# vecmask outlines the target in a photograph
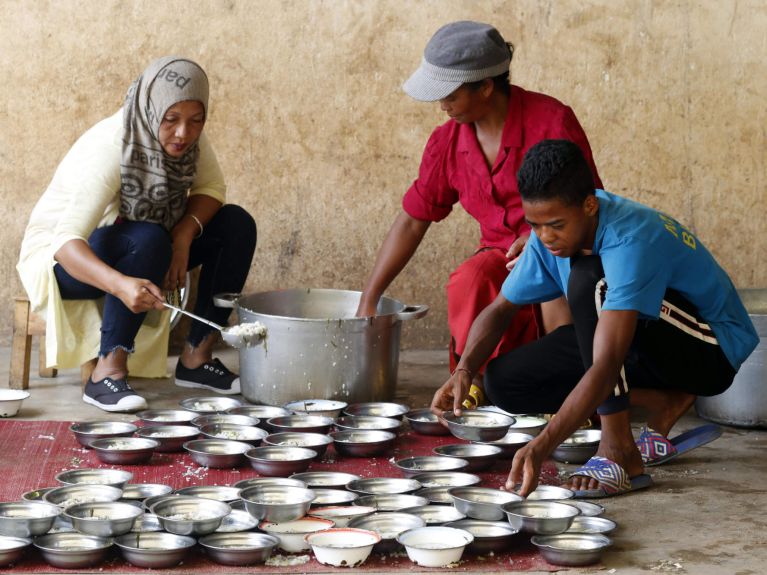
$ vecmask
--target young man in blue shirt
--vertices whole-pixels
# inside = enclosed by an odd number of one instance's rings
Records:
[[[570,487],[583,497],[606,497],[652,484],[643,466],[661,463],[674,455],[676,444],[666,438],[674,424],[691,406],[698,395],[717,395],[729,387],[738,368],[758,343],[758,337],[730,279],[692,232],[670,217],[648,207],[595,188],[591,172],[577,145],[565,140],[544,140],[529,150],[517,176],[526,219],[534,232],[496,300],[481,313],[471,328],[465,352],[452,376],[436,393],[431,407],[436,411],[453,409],[458,412],[474,375],[496,345],[501,333],[521,305],[549,301],[565,294],[575,322],[490,362],[485,373],[485,391],[494,404],[510,412],[558,412],[542,433],[516,454],[506,487],[521,484],[520,494],[526,495],[536,488],[541,464],[556,447],[569,436],[596,410],[602,418],[602,439],[596,456],[571,476]],[[649,414],[648,425],[636,443],[631,433],[629,406],[643,407]]]

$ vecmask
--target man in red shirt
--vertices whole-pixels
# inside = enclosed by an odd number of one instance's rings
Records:
[[[457,201],[480,224],[481,238],[478,250],[451,274],[447,287],[451,372],[463,352],[469,329],[477,315],[497,296],[515,258],[521,253],[531,230],[525,221],[517,186],[516,174],[528,149],[543,139],[568,139],[578,144],[592,169],[597,187],[601,186],[587,138],[572,110],[554,98],[509,85],[509,70],[513,49],[493,26],[471,21],[460,21],[445,25],[438,30],[426,46],[421,66],[402,87],[407,94],[419,101],[437,101],[451,119],[432,133],[424,151],[418,177],[404,196],[403,208],[388,232],[363,291],[357,316],[374,316],[379,298],[411,258],[432,222],[445,219]],[[533,306],[527,306],[516,316],[488,361],[536,338],[539,332],[548,332],[571,321],[566,302],[561,298],[541,305],[540,318]],[[479,373],[470,375],[479,381]],[[582,374],[572,374],[577,380]]]

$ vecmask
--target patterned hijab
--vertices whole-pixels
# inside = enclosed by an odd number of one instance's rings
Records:
[[[160,124],[167,110],[176,103],[191,100],[201,102],[207,116],[209,86],[206,74],[196,63],[180,57],[163,57],[151,63],[131,85],[127,93],[123,107],[124,130],[121,161],[120,216],[126,220],[159,223],[169,232],[183,215],[186,208],[188,192],[194,180],[199,152],[198,142],[194,144],[178,159],[165,153],[159,141]]]

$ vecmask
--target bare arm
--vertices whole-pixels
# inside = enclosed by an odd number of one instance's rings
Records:
[[[179,220],[171,232],[172,238],[172,257],[171,264],[165,278],[163,287],[167,290],[172,290],[184,285],[185,278],[188,268],[189,252],[192,241],[200,234],[200,227],[192,216],[196,217],[204,228],[222,206],[221,202],[210,196],[199,194],[189,197],[184,217]]]
[[[468,335],[465,351],[453,374],[439,389],[435,394],[431,406],[433,412],[440,415],[445,411],[452,409],[456,415],[460,415],[462,402],[467,396],[473,377],[491,354],[498,344],[519,307],[508,300],[500,293],[494,301],[481,312],[473,322]]]
[[[394,221],[379,251],[372,271],[365,285],[356,314],[359,317],[366,317],[375,316],[378,300],[386,289],[402,270],[412,257],[423,238],[431,223],[430,221],[419,220],[402,211]]]
[[[54,259],[73,277],[82,282],[93,286],[117,297],[134,313],[144,312],[150,309],[163,309],[160,302],[164,299],[161,290],[149,280],[127,276],[114,269],[101,260],[84,240],[74,239],[65,243],[54,255]]]
[[[610,394],[615,385],[628,350],[635,333],[638,315],[636,311],[608,311],[602,312],[598,322],[594,338],[593,363],[563,403],[557,414],[538,436],[515,455],[506,488],[511,489],[517,484],[521,483],[520,495],[526,496],[537,486],[541,464],[559,444],[572,434],[596,409]]]

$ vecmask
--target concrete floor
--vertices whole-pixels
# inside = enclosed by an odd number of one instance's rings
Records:
[[[654,487],[634,494],[600,501],[607,509],[606,515],[619,523],[620,528],[613,535],[614,545],[598,569],[582,569],[575,572],[638,573],[685,573],[699,575],[744,575],[765,573],[767,562],[767,482],[766,431],[727,428],[720,439],[650,472],[656,483]],[[56,379],[41,379],[33,372],[30,387],[31,397],[25,400],[18,418],[75,421],[113,419],[131,420],[132,416],[107,414],[80,401],[79,371],[71,370],[59,374]],[[447,354],[443,351],[410,351],[402,352],[397,399],[415,408],[428,405],[433,391],[447,376]],[[199,391],[175,387],[170,380],[134,380],[134,388],[148,399],[151,407],[175,407],[180,399],[199,395]],[[676,426],[674,435],[702,423],[691,411]],[[9,356],[9,348],[0,348],[0,382],[7,383]],[[219,355],[232,369],[237,366],[237,355],[231,350],[223,350]],[[563,473],[575,467],[558,464]],[[169,367],[175,366],[175,358],[169,358]]]

